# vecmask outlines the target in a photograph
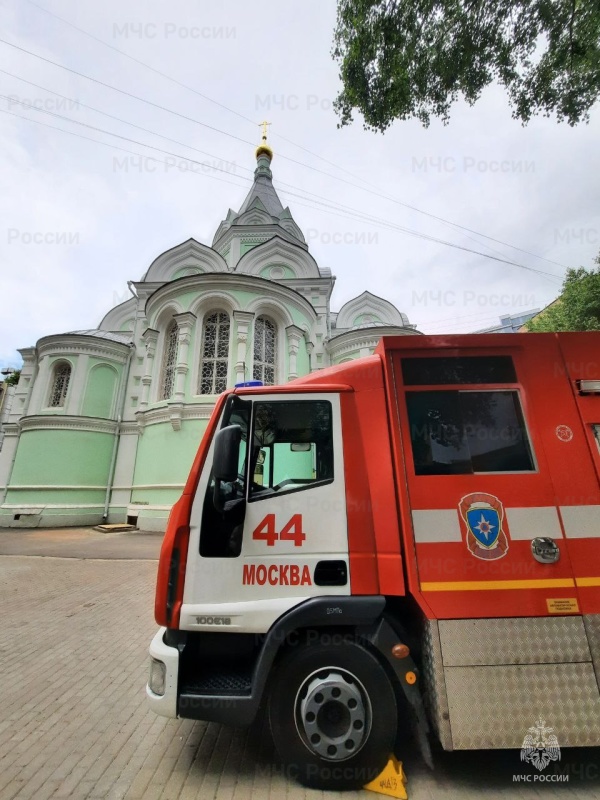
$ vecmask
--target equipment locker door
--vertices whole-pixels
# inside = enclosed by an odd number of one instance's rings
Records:
[[[558,367],[561,361],[556,341],[549,336],[535,342],[515,334],[506,347],[486,346],[485,336],[465,338],[465,346],[432,349],[431,344],[393,353],[393,368],[396,388],[406,486],[400,497],[404,531],[413,536],[416,559],[408,579],[412,589],[430,615],[440,619],[560,615],[581,613],[568,542],[564,535],[549,458],[558,470],[561,458],[560,442],[548,449],[548,425],[554,429],[570,417],[563,395],[570,389]]]

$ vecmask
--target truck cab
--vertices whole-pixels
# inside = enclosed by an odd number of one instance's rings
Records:
[[[157,714],[248,725],[264,704],[278,752],[302,783],[318,788],[355,788],[372,780],[386,763],[400,733],[411,732],[429,763],[431,735],[447,750],[520,746],[529,727],[542,715],[559,726],[562,746],[600,744],[600,522],[600,446],[600,369],[593,360],[600,334],[384,337],[373,356],[311,374],[284,386],[240,386],[220,397],[180,499],[172,510],[160,557],[155,608],[159,630],[150,646],[151,668],[146,696]]]

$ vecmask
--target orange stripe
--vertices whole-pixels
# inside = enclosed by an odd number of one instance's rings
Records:
[[[580,578],[576,578],[575,580],[578,587],[589,587],[600,586],[600,577],[582,577]]]
[[[535,580],[461,581],[421,582],[421,590],[434,592],[447,591],[504,590],[527,589],[568,588],[575,588],[575,580],[568,578],[563,579],[541,579]],[[598,580],[598,585],[600,585],[600,579],[578,579],[581,580]]]

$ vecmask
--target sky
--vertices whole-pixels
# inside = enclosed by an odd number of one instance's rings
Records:
[[[209,3],[205,0],[104,0],[99,4],[64,0],[4,0],[0,8],[0,139],[0,368],[20,366],[19,348],[33,346],[41,336],[96,327],[107,311],[130,296],[127,281],[139,280],[156,256],[191,237],[208,245],[229,207],[239,209],[251,184],[261,120],[268,119],[274,184],[284,205],[289,205],[319,265],[330,268],[337,279],[332,299],[332,311],[366,289],[391,301],[424,333],[469,332],[497,324],[499,317],[544,307],[558,295],[566,267],[592,266],[600,247],[600,146],[600,110],[593,109],[590,122],[572,128],[540,116],[525,127],[513,119],[502,87],[490,86],[472,108],[460,101],[452,110],[450,125],[397,121],[383,134],[365,131],[359,114],[351,126],[340,129],[332,103],[340,88],[338,66],[331,56],[336,3],[310,0]]]

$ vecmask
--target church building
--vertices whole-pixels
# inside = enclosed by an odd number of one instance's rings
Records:
[[[164,531],[171,507],[180,494],[218,394],[239,382],[259,380],[266,384],[284,383],[315,370],[371,353],[383,334],[410,335],[419,333],[393,304],[365,291],[333,313],[330,306],[335,279],[328,267],[319,267],[289,209],[283,207],[272,182],[272,151],[265,136],[256,151],[257,164],[253,185],[237,213],[230,209],[217,229],[211,247],[191,238],[156,257],[140,280],[130,282],[132,298],[108,311],[96,328],[46,335],[33,346],[22,349],[23,369],[4,423],[0,457],[0,527],[50,527],[91,525],[130,521],[144,530]]]

